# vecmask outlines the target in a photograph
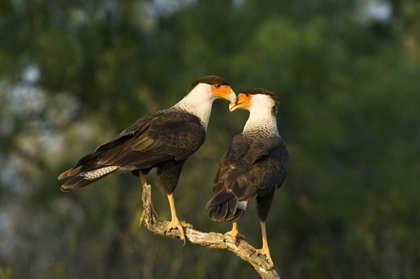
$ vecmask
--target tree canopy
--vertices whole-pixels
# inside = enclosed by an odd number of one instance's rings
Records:
[[[214,73],[227,79],[237,93],[250,87],[263,87],[279,95],[281,102],[278,115],[279,130],[290,152],[290,165],[285,184],[276,194],[267,223],[267,229],[272,257],[281,278],[420,278],[420,74],[420,2],[416,0],[268,1],[246,0],[206,0],[154,1],[147,0],[37,1],[1,0],[0,8],[0,278],[259,278],[254,269],[227,251],[211,250],[156,236],[137,224],[142,213],[140,181],[128,175],[110,176],[78,191],[62,194],[57,176],[82,156],[108,140],[146,113],[169,107],[182,98],[193,80]],[[207,140],[201,149],[188,160],[175,193],[179,217],[203,231],[226,232],[231,224],[213,223],[208,219],[205,204],[210,197],[217,164],[233,135],[241,132],[247,117],[247,112],[229,113],[226,103],[215,101],[209,125]],[[261,245],[258,219],[252,209],[239,222],[239,229],[256,248]],[[153,200],[160,219],[170,219],[166,198],[154,187]],[[149,182],[155,186],[158,180],[152,175]]]

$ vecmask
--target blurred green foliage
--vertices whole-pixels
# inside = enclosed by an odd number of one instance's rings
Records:
[[[278,117],[279,129],[288,146],[291,162],[285,185],[277,192],[267,224],[271,253],[282,278],[420,278],[420,6],[417,0],[269,1],[246,0],[238,1],[208,0],[185,1],[107,0],[81,1],[24,1],[2,0],[0,4],[0,162],[0,278],[259,278],[251,267],[227,251],[211,250],[155,236],[138,224],[141,213],[141,186],[131,175],[111,176],[83,189],[62,194],[56,177],[80,158],[148,112],[169,107],[182,98],[192,81],[204,75],[216,74],[228,79],[236,92],[251,87],[263,87],[277,93],[282,101]],[[246,112],[228,113],[226,102],[218,101],[214,104],[206,143],[186,164],[175,194],[179,216],[194,225],[198,230],[222,232],[231,229],[229,224],[211,223],[204,205],[211,196],[212,181],[219,160],[233,135],[240,132],[247,117]],[[239,223],[239,228],[253,246],[261,246],[259,224],[255,213],[251,209]],[[166,199],[155,186],[153,199],[160,219],[170,218]],[[156,177],[152,174],[148,181],[156,185]]]

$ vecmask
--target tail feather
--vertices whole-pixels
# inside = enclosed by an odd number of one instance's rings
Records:
[[[62,180],[68,177],[74,176],[75,175],[79,173],[80,173],[82,166],[77,167],[73,168],[72,168],[62,173],[58,176],[58,180]]]
[[[214,221],[235,222],[243,216],[245,210],[238,208],[239,201],[233,194],[232,192],[226,190],[222,190],[214,195],[212,199],[207,203],[206,207],[209,211],[209,218]]]
[[[234,217],[230,219],[229,222],[236,222],[244,215],[245,211],[246,210],[241,209],[237,209],[234,216],[232,216]]]
[[[84,187],[118,170],[120,168],[116,166],[106,166],[108,167],[103,167],[98,169],[80,173],[75,177],[65,183],[61,186],[61,190],[65,192],[66,191],[68,191]],[[68,171],[60,175],[59,178],[63,176],[64,177],[69,177],[67,176],[69,175],[65,176],[66,175]]]

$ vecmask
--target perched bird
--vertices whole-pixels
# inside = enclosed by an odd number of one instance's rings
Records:
[[[86,186],[112,173],[131,172],[140,178],[142,185],[146,184],[146,174],[153,168],[157,168],[160,187],[167,196],[171,213],[171,221],[166,230],[179,229],[181,239],[185,241],[183,227],[189,227],[186,223],[181,224],[177,216],[173,197],[173,193],[176,187],[184,164],[187,158],[198,150],[205,140],[207,127],[211,112],[213,101],[219,98],[224,98],[234,103],[236,99],[235,93],[226,81],[220,77],[213,75],[200,78],[192,83],[186,96],[171,108],[149,114],[141,118],[110,141],[100,146],[93,152],[81,158],[74,167],[62,173],[57,179],[61,180],[73,176],[73,178],[66,182],[61,187],[62,192],[72,190]]]
[[[236,103],[229,106],[230,110],[243,109],[249,110],[250,114],[242,133],[234,136],[227,150],[222,157],[213,185],[214,196],[210,199],[206,206],[209,211],[209,218],[215,221],[233,222],[232,230],[226,233],[238,239],[245,238],[238,232],[237,222],[244,214],[249,200],[256,196],[258,214],[262,233],[262,248],[257,250],[258,254],[266,257],[270,267],[274,266],[269,250],[266,232],[266,221],[273,199],[275,189],[281,187],[285,179],[288,165],[288,153],[284,142],[278,132],[276,120],[276,114],[280,101],[274,93],[261,88],[255,88],[238,93]]]

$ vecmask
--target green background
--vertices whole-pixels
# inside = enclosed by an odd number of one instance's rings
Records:
[[[140,182],[129,175],[110,176],[80,190],[62,194],[57,176],[84,155],[108,140],[144,114],[171,106],[183,97],[192,81],[204,75],[215,74],[226,78],[237,93],[251,87],[263,87],[278,94],[281,100],[278,116],[279,132],[285,140],[290,154],[290,165],[285,184],[276,194],[267,223],[268,238],[273,259],[281,278],[420,278],[420,2],[416,0],[341,0],[297,1],[221,0],[148,1],[144,0],[46,1],[1,0],[0,9],[0,278],[259,278],[252,267],[228,251],[210,249],[154,235],[138,223],[142,211]],[[215,101],[206,142],[187,162],[175,193],[178,215],[202,231],[226,232],[231,224],[210,222],[204,205],[211,196],[212,182],[218,163],[232,136],[241,131],[248,115],[245,111],[229,113],[227,101]],[[253,247],[261,247],[260,229],[253,202],[238,226]],[[166,197],[153,185],[153,199],[160,218],[168,221],[170,215]],[[154,171],[148,181],[157,184]]]

